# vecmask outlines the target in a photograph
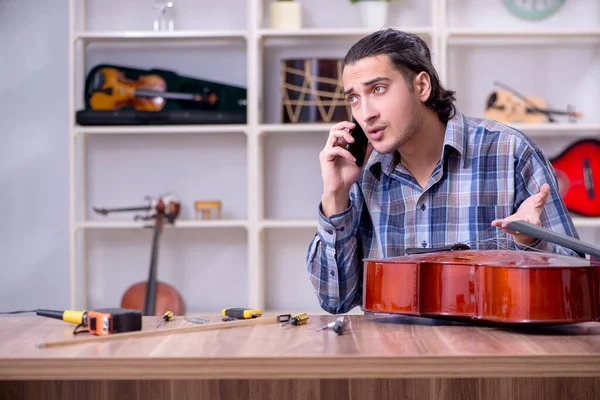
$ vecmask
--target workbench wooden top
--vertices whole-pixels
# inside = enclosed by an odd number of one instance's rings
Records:
[[[0,379],[227,379],[301,378],[371,378],[565,376],[600,376],[600,322],[532,329],[476,326],[402,316],[350,315],[346,332],[338,337],[331,329],[319,330],[338,315],[310,315],[307,325],[282,327],[278,324],[259,325],[93,343],[86,343],[54,348],[38,348],[41,342],[90,337],[89,333],[72,336],[74,326],[61,321],[37,316],[13,316],[0,318]],[[143,330],[165,329],[195,325],[177,316],[171,322],[156,329],[157,317],[144,317]],[[223,323],[220,316],[203,316],[215,324]]]

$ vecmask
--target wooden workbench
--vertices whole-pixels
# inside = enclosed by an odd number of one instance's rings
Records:
[[[37,348],[40,342],[78,338],[87,334],[72,336],[73,325],[39,316],[0,318],[0,399],[125,399],[129,400],[146,399],[347,399],[600,399],[600,322],[558,327],[521,330],[493,327],[480,327],[418,318],[350,315],[347,329],[341,337],[329,330],[317,330],[334,319],[333,315],[312,315],[305,326],[264,325],[85,344],[54,348]],[[156,318],[145,318],[143,330],[155,329]],[[180,317],[176,317],[167,327],[190,326]],[[220,324],[220,318],[215,316],[210,320]]]

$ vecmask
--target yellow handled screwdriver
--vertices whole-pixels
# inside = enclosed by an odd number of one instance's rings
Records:
[[[174,316],[173,312],[169,311],[168,311],[163,314],[163,315],[158,321],[156,325],[157,328],[163,323],[169,322],[173,317]]]
[[[258,309],[240,308],[226,308],[222,310],[222,315],[226,317],[237,319],[244,319],[257,318],[262,316],[262,311]]]
[[[289,320],[285,322],[281,325],[282,327],[286,325],[286,324],[290,324],[296,326],[302,325],[306,324],[309,318],[308,314],[306,313],[302,313],[294,315],[290,320]]]

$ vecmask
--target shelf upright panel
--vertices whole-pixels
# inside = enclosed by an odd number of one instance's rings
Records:
[[[259,132],[260,114],[260,107],[262,96],[262,62],[263,56],[261,39],[258,34],[259,28],[262,23],[262,14],[263,0],[247,0],[248,11],[247,20],[247,105],[248,121],[247,152],[248,167],[247,171],[248,185],[247,195],[248,199],[248,272],[248,307],[265,309],[265,297],[264,246],[260,227],[264,206],[262,170],[262,143]]]

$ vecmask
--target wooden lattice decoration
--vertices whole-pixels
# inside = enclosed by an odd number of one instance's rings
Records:
[[[344,97],[341,76],[341,69],[342,59],[294,59],[281,61],[281,69],[282,119],[284,123],[313,122],[335,122],[351,119],[351,114],[350,106]]]

